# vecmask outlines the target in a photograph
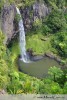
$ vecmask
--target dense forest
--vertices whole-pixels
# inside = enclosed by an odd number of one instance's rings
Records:
[[[1,92],[3,89],[6,93],[11,94],[19,94],[26,93],[49,94],[67,94],[67,0],[0,0],[0,88]],[[17,62],[20,55],[19,43],[18,42],[19,40],[18,36],[19,37],[18,27],[18,23],[20,19],[20,16],[16,13],[16,9],[15,10],[15,15],[13,23],[14,23],[14,28],[15,32],[11,34],[16,34],[13,38],[9,39],[9,35],[8,34],[7,36],[2,27],[2,23],[4,18],[1,18],[6,14],[2,13],[4,12],[4,8],[5,6],[9,7],[13,5],[16,8],[16,5],[20,10],[24,24],[26,35],[26,50],[29,51],[33,52],[33,55],[40,55],[51,54],[60,59],[61,59],[61,62],[62,68],[60,68],[57,66],[51,66],[48,70],[48,76],[41,79],[33,76],[31,76],[20,71],[19,71]],[[36,4],[37,6],[38,4],[42,5],[40,9],[39,10],[39,13],[36,12],[38,12],[37,10],[34,14],[35,6],[34,7],[32,6]],[[48,9],[47,13],[45,16],[40,10],[41,9],[44,4],[47,7],[42,10]],[[10,26],[6,25],[4,26],[8,27],[5,29],[11,29]],[[24,13],[27,12],[28,12],[28,14]],[[27,24],[26,22],[27,19]],[[6,44],[5,42],[6,39]]]

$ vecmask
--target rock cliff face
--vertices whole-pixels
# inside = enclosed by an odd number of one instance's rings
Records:
[[[42,18],[48,15],[50,11],[51,10],[47,7],[48,6],[43,3],[35,3],[33,6],[34,15],[34,19],[35,17]]]
[[[20,9],[24,24],[26,30],[30,30],[34,21],[38,18],[41,19],[49,14],[51,10],[50,10],[49,6],[48,8],[46,4],[45,6],[45,4],[40,2],[37,2],[32,5],[33,6],[25,7],[23,10],[22,6]],[[11,5],[7,6],[9,5],[4,5],[2,12],[2,30],[5,35],[6,33],[6,43],[8,39],[8,41],[10,41],[12,37],[13,36],[17,33],[14,31],[17,31],[17,26],[19,25],[15,25],[16,23],[14,20],[16,13],[16,9],[15,5]]]
[[[7,6],[9,5],[4,5],[2,12],[2,30],[5,35],[6,33],[6,42],[7,40],[11,40],[11,39],[14,33],[14,22],[13,24],[16,12],[15,6],[13,5],[11,5]]]
[[[32,25],[32,24],[37,18],[41,19],[47,16],[51,11],[52,10],[48,7],[46,7],[48,6],[43,3],[36,2],[36,3],[29,7],[25,7],[23,10],[21,7],[20,11],[21,9],[21,12],[23,19],[25,27],[25,29],[30,29]]]

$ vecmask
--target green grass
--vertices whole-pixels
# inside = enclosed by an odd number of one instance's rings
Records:
[[[51,44],[51,40],[53,37],[53,35],[45,36],[42,34],[41,33],[37,34],[31,34],[33,33],[29,34],[26,36],[26,49],[32,49],[34,53],[35,54],[39,54],[37,55],[44,54],[47,52],[54,52],[55,54],[56,50],[53,48],[52,48]],[[16,58],[17,60],[18,56],[20,53],[19,41],[18,40],[14,40],[10,49],[11,53],[11,58],[13,63],[16,63]]]
[[[51,46],[50,39],[51,41],[52,36],[47,37],[42,35],[43,34],[34,34],[30,36],[28,35],[26,38],[26,48],[29,49],[31,48],[34,52],[34,54],[44,54],[45,52],[49,52],[50,51],[52,47]],[[42,39],[44,40],[41,40]]]
[[[10,56],[13,66],[13,67],[16,71],[18,67],[17,62],[18,57],[20,53],[19,43],[17,39],[16,41],[14,40],[11,47],[9,49],[11,53],[11,56]]]

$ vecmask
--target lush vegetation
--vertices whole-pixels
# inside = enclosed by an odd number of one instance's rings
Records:
[[[8,53],[8,49],[6,53],[6,48],[3,43],[3,39],[4,39],[2,32],[0,32],[1,39],[0,40],[0,51],[3,53],[0,53],[0,60],[1,58],[0,63],[0,86],[1,90],[2,88],[6,90],[7,90],[8,93],[13,94],[28,93],[46,93],[51,94],[49,93],[56,94],[67,93],[66,87],[67,81],[66,82],[67,78],[67,74],[65,69],[65,71],[63,71],[59,68],[54,66],[55,67],[51,67],[48,72],[49,75],[50,76],[46,78],[41,80],[42,79],[38,79],[24,74],[25,73],[17,72],[19,71],[15,68],[14,67],[14,66],[18,67],[14,64],[14,61],[16,58],[17,57],[13,58],[10,53],[9,51]],[[10,57],[10,59],[7,58]]]
[[[51,35],[49,39],[49,36],[44,36],[41,34],[32,34],[31,37],[29,34],[26,38],[27,40],[27,49],[32,49],[35,55],[36,54],[43,54],[50,51],[51,49],[50,39],[53,37]],[[35,47],[35,45],[36,45],[36,46]]]
[[[0,29],[0,88],[6,88],[7,83],[8,85],[8,79],[9,81],[8,76],[8,68],[7,64],[5,60],[5,56],[7,59],[6,52],[6,48],[4,44],[3,46],[3,41],[4,37]],[[4,84],[3,85],[3,83],[4,83]]]
[[[17,39],[10,42],[12,43],[7,47],[4,42],[6,36],[4,36],[3,32],[2,34],[2,30],[0,30],[0,89],[4,89],[6,91],[10,94],[30,93],[38,93],[57,94],[67,94],[67,69],[62,70],[59,68],[55,66],[51,66],[51,67],[48,71],[48,77],[47,77],[43,79],[38,79],[34,77],[30,76],[27,75],[23,73],[18,71],[18,69],[17,60],[20,53],[19,47],[18,45],[18,41]],[[27,49],[32,49],[35,55],[36,54],[43,54],[47,52],[52,52],[58,56],[62,59],[67,63],[67,13],[64,12],[64,7],[66,7],[67,5],[67,1],[65,0],[44,0],[44,3],[51,7],[51,12],[46,18],[40,19],[36,19],[32,26],[31,30],[28,31],[26,37],[27,45]],[[6,3],[9,4],[9,5],[13,3],[20,7],[27,7],[32,5],[36,0],[23,0],[25,1],[19,0],[7,0],[10,2],[6,2],[6,0],[1,0],[0,3],[0,13],[1,13],[3,5]],[[19,20],[19,16],[16,16],[18,20]],[[42,1],[40,0],[39,0],[40,2]]]

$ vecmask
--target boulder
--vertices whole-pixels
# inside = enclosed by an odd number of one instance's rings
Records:
[[[42,55],[35,55],[37,56],[33,56],[29,59],[32,61],[38,61],[44,58],[44,56]]]
[[[5,91],[6,90],[1,90],[0,88],[0,95],[4,94],[2,95],[7,94]]]
[[[58,57],[53,58],[59,63],[62,63],[62,60]]]
[[[53,54],[54,53],[46,53],[45,56],[46,56],[57,61],[58,63],[62,63],[62,60],[58,57]]]
[[[48,58],[54,59],[55,57],[53,53],[45,53],[45,56],[50,57]]]

